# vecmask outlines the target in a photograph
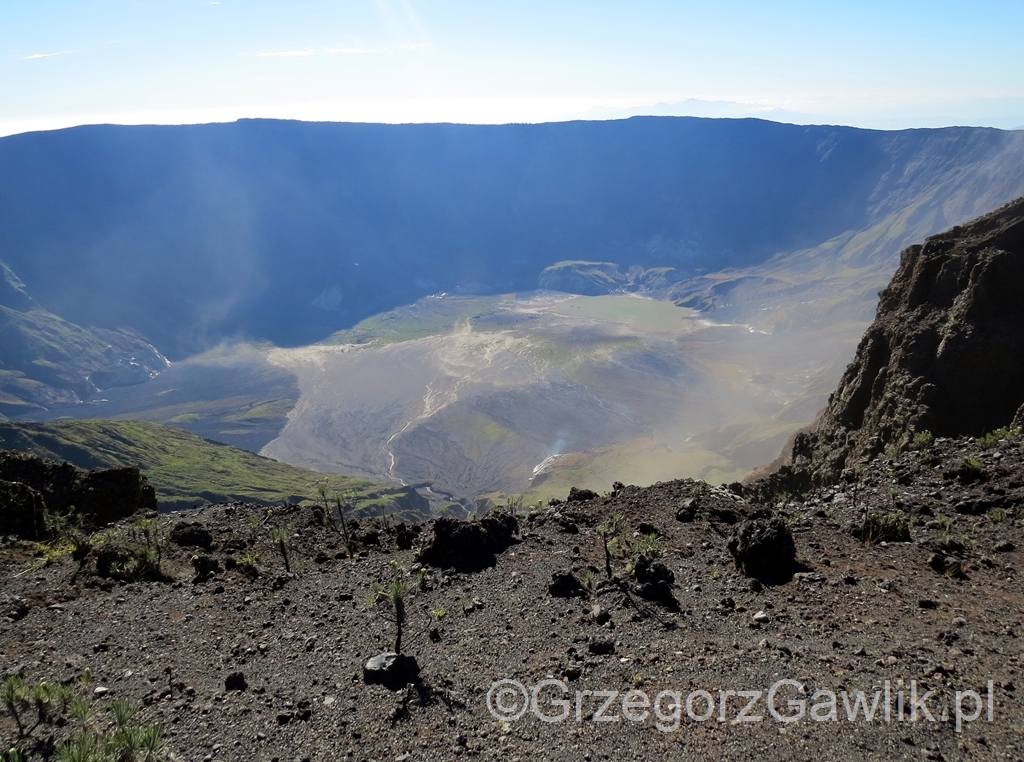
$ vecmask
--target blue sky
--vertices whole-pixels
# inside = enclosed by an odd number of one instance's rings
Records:
[[[404,122],[441,121],[497,123],[621,117],[637,113],[672,113],[711,116],[760,116],[794,122],[825,122],[884,128],[965,124],[1012,128],[1024,126],[1024,3],[1019,0],[844,2],[732,2],[468,0],[217,0],[35,0],[0,4],[0,135],[86,123],[174,123],[224,121],[247,117]]]

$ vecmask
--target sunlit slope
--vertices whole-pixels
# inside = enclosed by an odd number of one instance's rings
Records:
[[[183,508],[206,502],[244,501],[274,504],[285,500],[297,502],[314,497],[313,483],[326,475],[271,460],[240,449],[202,439],[179,429],[146,422],[84,420],[47,423],[0,422],[0,448],[27,452],[87,469],[138,465],[156,489],[161,509]],[[358,507],[375,504],[404,509],[405,494],[395,494],[380,483],[330,474],[329,492],[343,494]]]
[[[822,404],[863,326],[853,323],[776,338],[741,325],[715,323],[670,302],[625,295],[583,297],[541,292],[517,297],[430,299],[372,321],[383,340],[374,341],[370,325],[357,326],[365,343],[271,350],[269,360],[297,376],[301,395],[281,434],[261,451],[270,457],[318,468],[394,478],[408,484],[431,482],[436,490],[464,499],[503,494],[554,496],[575,485],[606,489],[617,479],[645,483],[687,474],[715,481],[732,481],[775,455],[788,433]],[[414,314],[429,313],[435,334],[401,340],[402,326]],[[449,324],[439,316],[446,312],[458,317]]]

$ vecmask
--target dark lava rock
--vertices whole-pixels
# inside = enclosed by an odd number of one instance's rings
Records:
[[[736,563],[737,568],[749,577],[753,577],[763,582],[784,582],[790,580],[795,569],[795,545],[790,531],[780,517],[768,520],[750,520],[741,525],[728,542],[728,548]]]
[[[516,517],[509,514],[502,513],[485,515],[477,521],[463,521],[448,517],[440,517],[433,522],[431,539],[416,558],[418,562],[442,568],[454,568],[459,571],[476,571],[495,564],[495,555],[503,551],[513,544],[518,525]]]
[[[3,509],[0,513],[0,535],[11,535],[26,539],[39,540],[45,537],[44,513],[45,505],[42,495],[34,489],[20,482],[0,481],[0,505]]]
[[[597,493],[588,489],[583,489],[571,487],[566,502],[571,503],[580,502],[584,502],[596,499],[601,496]]]
[[[610,638],[593,636],[589,639],[588,646],[588,650],[591,654],[598,655],[610,655],[615,653],[615,642]]]
[[[29,488],[40,495],[45,509],[59,515],[65,515],[73,511],[90,528],[97,528],[143,511],[157,510],[156,492],[136,467],[129,467],[85,472],[67,463],[58,464],[51,461],[23,453],[0,450],[0,482],[15,482]],[[10,503],[19,510],[5,512],[0,521],[0,534],[17,534],[11,529],[18,527],[33,533],[26,539],[41,539],[39,532],[44,529],[35,522],[35,499],[26,503],[28,493],[22,491],[17,501]]]
[[[242,672],[234,672],[225,677],[225,691],[247,691],[248,685],[244,675]]]
[[[584,597],[588,594],[577,578],[570,572],[556,572],[552,574],[552,580],[548,587],[548,591],[551,596],[564,598],[573,597]]]
[[[402,550],[408,550],[412,548],[420,532],[420,526],[416,524],[410,526],[403,522],[396,524],[394,534],[395,543],[398,548]]]
[[[0,601],[0,616],[12,623],[24,618],[29,613],[30,608],[24,598],[17,596],[4,596]]]
[[[177,522],[169,533],[169,540],[182,547],[198,547],[208,551],[212,551],[213,541],[213,534],[199,522]]]
[[[672,610],[678,610],[679,606],[672,593],[672,586],[674,582],[674,573],[663,564],[653,560],[644,555],[639,555],[634,562],[634,576],[638,583],[633,587],[637,595],[647,600],[659,602]]]
[[[808,432],[796,435],[789,458],[793,476],[805,474],[804,481],[819,485],[835,483],[844,469],[868,460],[891,446],[901,450],[913,444],[915,433],[927,431],[937,437],[976,436],[1010,425],[1024,405],[1024,286],[1024,201],[1022,197],[994,212],[930,238],[901,252],[901,263],[889,286],[881,293],[876,318],[860,342],[855,357],[825,409]],[[974,481],[984,476],[970,468],[959,478]]]
[[[678,521],[688,523],[693,521],[696,515],[697,507],[697,501],[693,498],[687,498],[681,502],[676,511],[675,516]]]
[[[197,574],[197,578],[205,578],[220,571],[220,565],[217,559],[209,555],[202,554],[194,556],[191,560],[191,563]]]
[[[420,667],[414,657],[392,652],[387,652],[373,657],[366,661],[363,667],[363,679],[366,684],[379,684],[391,690],[398,690],[408,684],[417,682],[420,671]]]

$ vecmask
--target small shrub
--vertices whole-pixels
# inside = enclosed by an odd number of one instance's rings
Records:
[[[663,554],[659,537],[654,533],[649,533],[639,537],[636,542],[636,548],[637,552],[650,558],[660,558]]]
[[[278,549],[282,556],[284,561],[286,572],[290,574],[291,568],[288,542],[294,532],[295,528],[294,523],[290,523],[283,527],[272,529],[270,532],[270,539],[277,544]]]
[[[977,439],[978,443],[987,448],[994,447],[998,444],[1000,440],[1010,440],[1013,436],[1013,431],[1008,428],[1003,427],[994,430]]]
[[[933,444],[935,438],[931,431],[925,430],[914,433],[912,443],[913,449],[923,452],[928,450]]]
[[[406,619],[406,599],[412,591],[409,583],[405,577],[405,569],[395,561],[390,561],[391,578],[383,585],[376,583],[372,586],[368,602],[373,606],[384,604],[387,618],[394,624],[396,632],[393,651],[397,654],[401,654],[403,632]]]
[[[596,575],[590,568],[583,570],[576,576],[582,587],[591,592],[594,590],[596,582]]]
[[[239,559],[238,566],[246,575],[252,579],[258,578],[260,574],[257,564],[258,560],[258,556],[252,552],[248,552]]]
[[[998,507],[990,510],[986,514],[989,520],[994,523],[1002,523],[1006,518],[1006,508]]]
[[[909,522],[906,516],[900,511],[893,511],[886,513],[879,511],[868,513],[864,518],[863,531],[863,540],[866,545],[872,545],[882,541],[889,542],[907,542],[911,541]]]

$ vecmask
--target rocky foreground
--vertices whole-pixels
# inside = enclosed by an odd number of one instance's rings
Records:
[[[1023,598],[1017,576],[1024,544],[1024,443],[1018,433],[1000,432],[986,440],[919,438],[916,448],[847,473],[845,483],[794,498],[685,480],[641,488],[620,485],[605,497],[577,491],[571,501],[534,510],[498,511],[475,521],[396,525],[380,519],[345,524],[313,507],[214,506],[183,513],[122,520],[78,547],[7,540],[0,549],[0,665],[30,688],[44,681],[82,700],[67,710],[54,698],[40,723],[21,738],[13,711],[0,713],[0,739],[34,759],[56,758],[59,745],[82,732],[106,739],[116,734],[113,706],[121,698],[140,708],[131,722],[162,732],[161,760],[214,760],[617,759],[716,756],[732,759],[1019,759],[1024,757],[1024,704],[1019,695]],[[407,611],[402,648],[419,666],[388,688],[363,670],[368,659],[393,649],[396,632],[384,594],[399,575]],[[15,708],[26,731],[39,717],[27,692]],[[538,693],[524,714],[519,686]],[[759,537],[771,552],[758,557]]]

